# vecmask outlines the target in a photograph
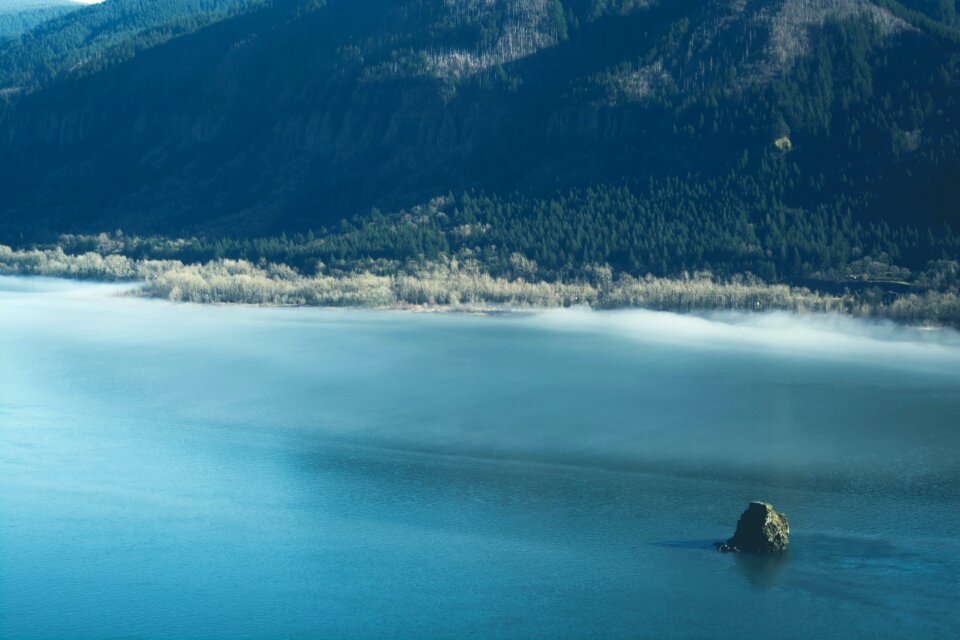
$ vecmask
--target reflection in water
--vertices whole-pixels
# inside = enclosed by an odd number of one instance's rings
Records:
[[[752,586],[762,589],[769,589],[780,584],[778,579],[788,567],[790,559],[790,550],[785,553],[774,555],[762,555],[743,553],[724,554],[733,557],[735,567],[744,575]]]
[[[675,540],[656,543],[657,545],[668,548],[692,549],[699,550],[709,550],[716,551],[716,540]]]
[[[960,577],[960,344],[955,333],[921,334],[893,326],[783,315],[700,318],[641,312],[606,314],[579,311],[489,318],[316,310],[204,307],[107,296],[116,289],[54,281],[0,279],[0,637],[515,637],[742,637],[745,620],[755,635],[794,637],[948,638],[957,626]],[[711,544],[729,537],[746,503],[760,497],[786,512],[795,530],[788,555],[780,559],[716,553]]]

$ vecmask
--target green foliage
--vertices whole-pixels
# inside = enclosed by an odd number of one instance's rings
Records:
[[[67,0],[7,0],[6,4],[0,5],[0,47],[5,39],[12,39],[47,21],[64,15],[82,6]]]
[[[0,88],[30,88],[48,83],[64,74],[91,73],[130,58],[138,52],[227,17],[256,4],[263,0],[111,0],[106,2],[73,10],[45,9],[48,19],[33,23],[34,27],[17,39],[0,42]],[[0,29],[4,23],[0,12]]]
[[[351,270],[368,263],[432,263],[448,255],[479,262],[493,276],[518,276],[531,271],[549,281],[589,278],[595,265],[608,265],[615,273],[641,276],[681,277],[684,273],[707,270],[724,277],[751,272],[768,282],[815,278],[840,282],[855,276],[871,279],[889,271],[888,278],[909,279],[911,271],[894,267],[895,260],[922,271],[929,256],[960,260],[960,237],[949,228],[923,233],[911,228],[894,229],[884,224],[860,225],[847,212],[822,208],[812,212],[790,209],[767,197],[765,184],[731,176],[721,181],[694,186],[676,179],[652,183],[641,189],[607,185],[560,192],[549,198],[532,198],[518,194],[507,198],[479,193],[466,193],[388,217],[378,211],[343,222],[335,229],[265,238],[219,238],[172,242],[161,238],[65,236],[59,242],[69,253],[115,253],[137,259],[180,260],[191,264],[226,259],[285,264],[310,275],[320,266]],[[524,268],[518,268],[518,255],[523,257]]]
[[[367,261],[430,261],[452,255],[478,260],[494,275],[513,273],[519,263],[549,278],[580,277],[599,263],[624,274],[675,276],[704,268],[726,276],[749,271],[769,281],[821,277],[838,281],[878,264],[922,271],[930,260],[956,260],[960,178],[960,48],[955,41],[955,15],[946,4],[881,2],[913,28],[890,30],[861,14],[800,25],[810,47],[772,39],[757,3],[747,3],[742,16],[720,1],[551,0],[543,3],[373,0],[277,1],[271,6],[174,40],[116,66],[112,61],[201,24],[161,28],[124,40],[130,52],[100,55],[102,70],[79,80],[59,81],[16,102],[0,123],[0,239],[17,242],[120,227],[137,233],[198,237],[188,245],[142,242],[124,249],[139,257],[174,257],[191,261],[225,258],[282,262],[303,271]],[[20,50],[45,70],[12,65],[34,79],[58,78],[60,53],[98,41],[66,29],[49,56],[41,38]],[[432,208],[415,206],[452,190],[460,195]],[[410,213],[351,217],[374,207]],[[778,45],[786,62],[768,53]]]

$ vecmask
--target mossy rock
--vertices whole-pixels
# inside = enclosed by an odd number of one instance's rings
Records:
[[[786,551],[789,543],[789,524],[785,515],[776,511],[772,505],[764,502],[753,501],[740,517],[734,536],[725,543],[717,545],[720,551],[739,551],[762,554],[778,554]]]

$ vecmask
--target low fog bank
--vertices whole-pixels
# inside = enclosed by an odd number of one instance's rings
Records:
[[[531,326],[559,332],[595,332],[647,343],[660,343],[697,349],[749,350],[796,356],[875,361],[890,366],[924,364],[955,365],[960,372],[960,332],[950,328],[906,326],[891,321],[859,319],[832,313],[746,312],[729,311],[698,314],[682,314],[643,310],[595,311],[587,308],[548,311],[530,316],[527,321]]]
[[[65,295],[72,294],[110,296],[135,292],[141,287],[142,283],[134,281],[124,282],[107,282],[92,280],[73,280],[55,277],[4,275],[0,274],[0,293],[52,293]]]
[[[531,330],[573,334],[599,334],[636,343],[661,344],[690,349],[761,352],[792,357],[812,357],[875,363],[890,366],[944,365],[960,367],[960,331],[949,327],[909,326],[888,320],[859,318],[833,313],[774,311],[726,311],[682,313],[641,309],[597,310],[584,306],[558,309],[520,310],[507,314],[511,321]],[[178,314],[187,322],[215,326],[228,319],[242,324],[278,321],[311,323],[343,320],[400,326],[408,322],[428,321],[425,316],[396,310],[259,308],[229,306],[175,305],[152,299],[132,299],[126,294],[135,294],[142,284],[133,282],[95,282],[31,276],[0,276],[0,294],[24,300],[41,293],[47,303],[56,305],[55,298],[78,301],[100,299],[100,309],[114,308],[118,317],[109,319],[112,324],[137,317],[142,309],[150,315],[162,307],[168,322],[175,322]],[[458,324],[478,322],[477,314],[431,314],[432,321]],[[496,315],[487,317],[483,322],[496,322],[501,319]],[[110,298],[119,303],[122,296],[123,307],[110,306]]]
[[[580,464],[692,475],[753,472],[766,480],[792,469],[781,481],[789,484],[800,474],[841,486],[838,469],[861,484],[880,475],[908,488],[951,485],[960,448],[960,335],[950,330],[929,331],[829,315],[718,313],[704,316],[645,311],[560,310],[490,317],[374,311],[188,305],[113,295],[124,286],[2,278],[0,282],[0,407],[32,406],[101,424],[112,421],[164,440],[172,423],[179,438],[214,429],[227,441],[247,433],[289,434],[291,451],[348,444],[440,454]]]

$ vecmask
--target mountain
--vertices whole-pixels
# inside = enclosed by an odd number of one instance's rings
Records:
[[[453,192],[460,215],[469,206],[500,244],[555,257],[558,266],[588,259],[643,273],[722,265],[777,276],[821,272],[869,255],[887,254],[909,266],[956,255],[960,194],[960,46],[955,3],[854,0],[278,0],[173,39],[81,77],[65,77],[19,97],[0,115],[0,235],[15,240],[121,228],[129,232],[244,237],[330,227],[360,211],[405,209]]]
[[[63,77],[93,73],[134,56],[138,52],[228,17],[257,4],[259,0],[110,0],[97,4],[86,5],[58,0],[14,0],[15,15],[36,16],[19,33],[20,37],[0,42],[0,95],[10,96],[29,91]],[[52,5],[67,5],[59,8]]]
[[[7,0],[0,8],[0,42],[17,36],[48,20],[61,16],[82,6],[70,0]]]

